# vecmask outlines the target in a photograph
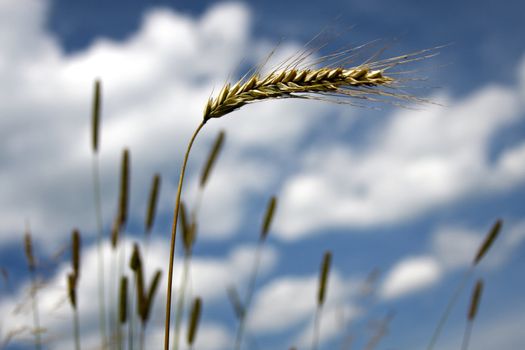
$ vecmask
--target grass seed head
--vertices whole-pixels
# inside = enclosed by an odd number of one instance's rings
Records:
[[[77,276],[73,273],[71,273],[67,275],[68,295],[69,300],[71,305],[73,309],[77,309],[77,280],[78,282]]]
[[[150,285],[147,296],[146,297],[146,304],[144,309],[143,320],[145,323],[148,320],[150,315],[153,304],[154,297],[158,288],[162,274],[161,270],[157,270]]]
[[[222,148],[224,142],[225,136],[224,131],[220,131],[218,135],[208,156],[205,166],[201,175],[200,182],[200,187],[204,187],[209,177],[211,171]]]
[[[120,281],[119,296],[119,320],[121,324],[123,324],[127,322],[127,318],[128,298],[128,279],[126,276],[122,276]]]
[[[181,201],[180,211],[179,214],[181,219],[180,223],[182,231],[182,238],[184,250],[186,254],[190,254],[192,250],[196,237],[196,229],[197,231],[196,223],[192,220],[190,222],[187,210],[185,204]]]
[[[473,261],[473,265],[477,265],[481,261],[495,241],[499,234],[503,223],[501,219],[498,219],[494,224],[491,229],[486,236],[485,239],[479,248],[475,257]]]
[[[484,284],[482,279],[478,280],[473,290],[471,298],[471,301],[468,313],[468,319],[471,323],[474,320],[477,314],[479,307]]]
[[[188,329],[187,341],[189,345],[193,345],[193,344],[195,340],[199,323],[201,311],[201,298],[197,297],[194,301],[191,311],[190,318],[190,325]]]
[[[126,223],[128,214],[129,190],[130,166],[129,154],[129,150],[125,149],[123,152],[121,164],[120,192],[119,195],[119,203],[118,220],[119,228],[122,229]]]
[[[34,270],[36,267],[36,260],[33,253],[33,249],[32,238],[31,234],[28,229],[24,236],[24,248],[27,262],[29,270]]]
[[[267,205],[266,211],[261,229],[261,233],[260,237],[263,241],[267,236],[273,219],[276,206],[277,202],[277,198],[274,196],[272,196]]]
[[[74,229],[72,233],[72,266],[74,275],[75,275],[77,279],[80,273],[80,267],[81,245],[81,238],[80,233],[78,229]]]
[[[158,196],[159,191],[161,182],[161,178],[159,174],[155,174],[153,178],[150,192],[147,212],[145,225],[145,229],[148,234],[151,231],[154,221],[156,211]]]

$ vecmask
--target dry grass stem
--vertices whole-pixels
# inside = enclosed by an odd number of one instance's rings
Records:
[[[267,207],[263,222],[261,229],[261,233],[260,237],[264,240],[267,237],[274,214],[277,202],[277,198],[274,196],[272,196],[267,205]]]
[[[224,131],[220,131],[214,143],[210,153],[205,164],[205,166],[201,175],[200,182],[200,187],[204,187],[208,179],[210,173],[222,148],[224,142],[225,136]]]
[[[499,234],[503,223],[501,219],[498,219],[494,224],[491,229],[488,233],[485,239],[479,248],[475,257],[473,261],[473,265],[477,265],[481,261],[495,241]]]
[[[146,233],[150,233],[153,226],[156,211],[159,189],[160,191],[161,178],[159,174],[155,174],[152,181],[147,210],[146,220],[145,225],[145,229]]]
[[[190,318],[190,322],[188,330],[187,341],[191,347],[194,343],[196,336],[200,318],[201,310],[201,298],[197,297],[194,301],[191,311]]]

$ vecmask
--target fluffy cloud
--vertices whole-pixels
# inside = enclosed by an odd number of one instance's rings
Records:
[[[412,257],[404,259],[393,267],[386,277],[384,282],[379,292],[380,296],[384,299],[390,299],[418,291],[429,287],[438,281],[442,275],[442,270],[438,262],[430,256],[420,256],[418,257]]]
[[[316,299],[318,284],[318,276],[290,276],[276,279],[264,286],[258,293],[249,317],[249,328],[254,332],[259,334],[284,332],[291,327],[303,324],[309,324],[316,310]],[[356,306],[349,304],[350,293],[356,289],[357,283],[344,280],[337,271],[332,271],[329,278],[325,308],[327,313],[326,320],[328,324],[332,324],[332,319],[344,312],[344,317],[353,318],[359,313]],[[311,339],[311,335],[307,326],[298,338],[301,342],[306,338]],[[332,333],[328,332],[324,335],[329,338]],[[275,317],[278,313],[279,317]]]
[[[519,121],[523,115],[523,107],[519,102],[519,95],[514,89],[498,86],[487,86],[460,100],[443,97],[435,97],[446,106],[427,106],[421,111],[397,111],[370,135],[367,144],[354,149],[354,145],[335,142],[323,145],[303,154],[301,171],[286,181],[283,188],[279,234],[283,239],[296,239],[325,227],[379,226],[413,218],[432,209],[468,194],[481,193],[509,188],[525,179],[525,146],[523,142],[502,151],[493,162],[489,155],[491,141],[498,132]]]

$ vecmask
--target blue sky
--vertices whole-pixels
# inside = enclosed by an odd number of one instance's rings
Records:
[[[336,349],[347,332],[362,346],[372,336],[368,323],[395,312],[388,334],[377,349],[424,349],[442,311],[488,229],[497,218],[505,219],[503,234],[476,272],[453,312],[438,349],[459,349],[470,289],[475,277],[484,277],[486,285],[479,317],[474,327],[471,349],[518,349],[525,344],[519,325],[525,322],[525,285],[522,274],[525,264],[525,210],[525,48],[519,39],[525,32],[523,3],[509,0],[502,6],[490,1],[374,2],[324,1],[322,7],[316,2],[109,1],[5,1],[0,4],[1,135],[0,265],[9,272],[9,282],[0,290],[0,310],[5,316],[0,325],[2,339],[12,331],[32,324],[26,296],[29,285],[21,243],[26,220],[30,222],[45,287],[38,292],[49,349],[71,349],[71,314],[65,299],[65,274],[70,270],[67,254],[53,262],[50,257],[68,242],[71,228],[79,227],[85,239],[79,301],[84,346],[97,347],[95,228],[92,198],[89,118],[93,80],[98,77],[103,81],[103,120],[101,150],[104,226],[107,232],[116,209],[119,158],[123,147],[130,147],[132,169],[130,222],[127,227],[127,243],[141,238],[149,181],[156,171],[163,176],[159,211],[148,256],[148,269],[166,268],[168,238],[176,183],[184,145],[200,119],[205,100],[227,80],[243,73],[242,68],[258,64],[280,42],[276,61],[298,52],[306,42],[325,28],[331,40],[322,55],[342,45],[357,45],[380,39],[377,48],[386,46],[385,57],[445,44],[437,56],[414,65],[415,75],[427,78],[414,93],[437,102],[413,110],[374,105],[377,109],[304,101],[275,101],[247,106],[222,119],[210,121],[194,146],[184,197],[191,205],[196,197],[199,171],[218,130],[226,130],[226,144],[204,195],[192,274],[192,291],[204,299],[204,319],[198,349],[230,349],[236,324],[224,290],[232,283],[242,290],[247,285],[265,203],[273,193],[279,197],[277,215],[264,253],[248,330],[261,349],[309,348],[318,271],[323,252],[330,248],[334,256],[327,304],[322,318],[321,349]],[[161,342],[164,294],[162,285],[148,336],[153,349]],[[358,292],[371,270],[381,271],[372,296],[364,301]],[[28,330],[13,339],[8,349],[32,349]]]

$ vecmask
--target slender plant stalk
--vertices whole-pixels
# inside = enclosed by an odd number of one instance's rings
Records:
[[[134,321],[135,319],[135,314],[134,310],[135,306],[135,293],[131,292],[130,298],[129,308],[130,312],[128,312],[129,316],[128,329],[128,348],[129,350],[133,350],[134,339],[135,329]],[[136,276],[134,275],[134,286],[137,283]]]
[[[456,289],[454,293],[450,299],[445,310],[440,319],[435,329],[431,339],[427,348],[427,350],[432,350],[434,347],[451,312],[458,299],[460,295],[464,289],[474,269],[471,266],[465,273],[460,283]]]
[[[74,330],[75,346],[76,350],[80,350],[81,349],[80,340],[80,333],[79,318],[79,314],[77,309],[76,308],[73,310],[74,316]]]
[[[318,348],[320,328],[321,316],[323,307],[326,297],[326,293],[328,285],[328,279],[330,271],[332,257],[332,253],[328,251],[324,254],[319,277],[319,282],[317,298],[317,306],[314,318],[314,327],[312,341],[312,350],[316,350]]]
[[[186,254],[184,259],[183,276],[182,274],[181,285],[179,291],[178,303],[175,318],[175,328],[173,348],[174,350],[178,350],[179,346],[180,333],[182,321],[182,316],[184,311],[185,301],[185,293],[187,288],[187,284],[189,277],[189,273],[191,254]]]
[[[322,310],[322,305],[318,304],[315,311],[313,328],[312,345],[312,350],[316,350],[318,347],[319,340],[320,326]]]
[[[485,237],[482,243],[479,247],[470,267],[466,272],[455,292],[451,298],[447,306],[445,311],[441,317],[429,343],[427,350],[431,350],[433,349],[442,330],[447,320],[452,309],[464,288],[474,269],[482,260],[486,255],[500,233],[503,223],[502,219],[497,219]]]
[[[466,326],[463,338],[461,350],[468,350],[470,338],[471,336],[473,326],[473,322],[468,321],[466,325]]]
[[[37,350],[41,349],[40,324],[39,314],[38,307],[37,288],[36,271],[36,260],[33,251],[33,246],[32,239],[29,226],[29,223],[26,223],[26,232],[24,236],[24,246],[27,263],[30,275],[31,282],[30,293],[32,305],[33,321],[34,325],[35,347]]]
[[[166,305],[165,331],[164,344],[164,349],[169,350],[170,323],[171,311],[172,284],[173,280],[173,271],[176,235],[177,226],[182,188],[186,167],[191,149],[196,137],[205,124],[205,121],[202,121],[194,132],[188,144],[181,169],[177,191],[174,211],[172,224],[170,248],[170,252],[168,272],[167,298]]]
[[[40,324],[37,293],[36,290],[37,288],[35,272],[31,270],[31,294],[33,314],[33,319],[35,330],[34,329],[35,341],[35,347],[37,350],[41,349],[41,345],[42,343],[40,335]]]
[[[99,318],[99,323],[102,349],[106,348],[107,339],[106,334],[106,320],[105,283],[103,241],[103,222],[101,198],[100,176],[98,151],[99,145],[100,111],[101,105],[101,83],[98,79],[95,83],[93,100],[92,115],[92,169],[94,202],[97,230],[97,243],[98,257],[97,261],[98,275],[98,296]]]
[[[246,292],[245,300],[243,309],[243,313],[239,313],[239,325],[237,331],[235,345],[235,349],[237,350],[241,349],[246,326],[248,311],[250,307],[253,297],[256,283],[256,279],[260,265],[261,258],[264,240],[260,239],[258,245],[257,245],[255,257],[249,282]]]

